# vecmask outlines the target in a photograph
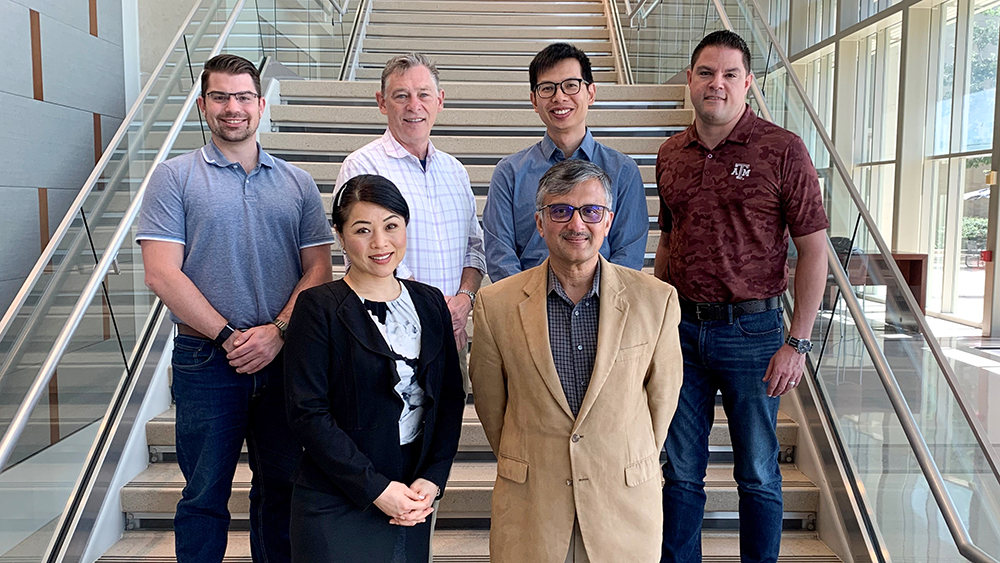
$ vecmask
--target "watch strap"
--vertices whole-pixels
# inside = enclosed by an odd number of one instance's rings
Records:
[[[470,290],[465,289],[461,289],[456,293],[463,294],[469,296],[472,307],[475,305],[476,297],[476,293]]]
[[[214,345],[221,348],[223,345],[235,331],[235,330],[228,322],[219,333],[214,340]]]
[[[278,328],[280,336],[284,341],[285,336],[288,325],[286,322],[276,318],[270,323]]]

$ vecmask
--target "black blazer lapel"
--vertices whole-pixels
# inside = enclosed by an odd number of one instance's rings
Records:
[[[362,346],[372,352],[394,360],[396,356],[390,349],[383,336],[354,291],[349,291],[347,295],[343,298],[337,310],[338,316],[356,341]]]

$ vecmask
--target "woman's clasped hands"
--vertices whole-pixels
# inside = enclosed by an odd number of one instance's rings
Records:
[[[432,505],[438,493],[438,486],[423,478],[414,481],[412,485],[408,487],[401,482],[392,481],[374,502],[378,508],[391,518],[389,523],[404,526],[412,526],[423,523],[434,510]]]

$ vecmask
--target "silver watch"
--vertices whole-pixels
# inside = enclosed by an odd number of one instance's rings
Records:
[[[463,294],[467,295],[470,299],[471,305],[474,306],[476,299],[476,293],[472,291],[465,289],[460,289],[456,294]]]

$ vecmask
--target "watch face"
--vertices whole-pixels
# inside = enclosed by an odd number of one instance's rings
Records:
[[[807,353],[812,350],[812,342],[806,339],[802,339],[798,341],[796,348],[798,352],[802,354]]]

